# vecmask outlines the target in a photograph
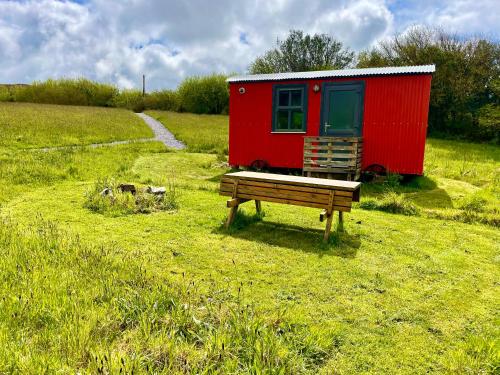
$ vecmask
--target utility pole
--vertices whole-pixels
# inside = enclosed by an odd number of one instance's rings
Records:
[[[143,73],[142,78],[142,85],[143,87],[142,91],[142,95],[145,96],[145,76]]]

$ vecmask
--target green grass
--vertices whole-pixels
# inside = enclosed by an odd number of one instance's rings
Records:
[[[425,159],[425,174],[429,176],[433,176],[463,181],[479,187],[490,184],[499,184],[500,168],[500,147],[495,145],[463,142],[446,140],[433,139],[429,139],[427,143]]]
[[[263,203],[264,217],[256,217],[252,202],[245,203],[233,229],[226,231],[222,225],[226,215],[225,198],[217,195],[218,179],[227,171],[216,154],[169,152],[160,144],[136,144],[94,149],[3,154],[0,169],[0,214],[5,220],[0,227],[0,341],[0,372],[38,373],[42,372],[85,373],[108,372],[197,373],[408,373],[497,373],[500,365],[498,294],[500,233],[492,225],[468,224],[453,220],[429,218],[425,210],[447,211],[489,206],[495,194],[483,198],[483,189],[494,189],[490,167],[497,168],[496,148],[477,153],[475,168],[490,174],[480,183],[472,184],[467,175],[455,175],[454,142],[429,141],[426,159],[435,161],[433,173],[410,184],[392,188],[423,211],[414,216],[355,208],[345,216],[345,233],[334,233],[328,246],[321,243],[323,225],[318,220],[318,209]],[[119,182],[159,185],[175,180],[179,205],[178,211],[116,216],[102,215],[85,207],[85,193],[100,179],[107,177]],[[387,188],[367,184],[362,196],[380,203]],[[481,150],[481,145],[459,144],[471,150]]]
[[[220,115],[202,115],[161,111],[146,111],[146,113],[159,121],[179,139],[187,145],[188,151],[193,152],[223,154],[227,154],[228,150],[228,116]]]
[[[122,109],[55,105],[27,104],[23,103],[0,103],[0,147],[21,148],[53,147],[57,146],[80,145],[153,137],[151,129],[138,117],[130,111]]]

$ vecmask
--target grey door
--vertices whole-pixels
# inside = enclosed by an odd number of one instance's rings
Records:
[[[346,136],[353,137],[361,136],[363,112],[364,86],[364,82],[360,81],[354,82],[324,83],[322,93],[321,118],[320,135],[327,136]]]

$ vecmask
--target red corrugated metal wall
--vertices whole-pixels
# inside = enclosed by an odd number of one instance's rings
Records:
[[[338,79],[324,79],[266,82],[230,83],[230,94],[229,164],[249,167],[254,160],[265,160],[271,167],[302,168],[303,148],[303,136],[307,135],[318,136],[319,132],[321,100],[321,92],[315,93],[312,86],[326,82],[355,81],[365,81],[363,124],[364,152],[363,157],[363,169],[373,164],[379,164],[391,171],[403,174],[422,174],[428,114],[431,74],[414,74]],[[296,134],[272,133],[272,86],[277,83],[281,84],[292,83],[308,83],[308,113],[306,133]],[[244,94],[239,93],[240,86],[246,89]]]

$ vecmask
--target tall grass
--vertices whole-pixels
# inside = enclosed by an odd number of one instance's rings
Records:
[[[115,96],[112,101],[112,105],[116,107],[129,109],[135,112],[142,112],[145,107],[144,102],[144,98],[141,91],[137,90],[123,90]]]
[[[146,109],[159,110],[174,111],[178,111],[180,108],[180,100],[178,92],[173,90],[160,90],[149,93],[145,96],[144,101],[144,105]]]
[[[338,335],[325,330],[321,332],[311,331],[306,325],[294,323],[281,311],[260,311],[243,301],[244,286],[235,289],[218,287],[214,282],[193,281],[184,275],[176,277],[164,272],[152,272],[131,256],[124,260],[120,250],[113,247],[93,246],[60,230],[54,223],[41,219],[32,226],[21,228],[4,219],[0,224],[0,262],[3,272],[0,282],[0,292],[4,297],[0,302],[0,334],[3,342],[0,348],[0,373],[49,373],[61,371],[75,373],[85,372],[94,373],[255,373],[278,374],[316,372],[332,355],[340,341]]]
[[[407,199],[403,194],[399,194],[393,191],[387,191],[380,199],[376,199],[370,198],[362,201],[359,206],[364,209],[371,210],[376,210],[383,211],[396,214],[401,214],[409,216],[414,216],[419,214],[419,210],[417,206]]]
[[[30,85],[19,87],[15,90],[14,96],[14,100],[18,102],[25,102],[51,104],[74,105],[97,106],[112,106],[112,100],[118,93],[118,89],[111,85],[91,81],[83,78],[77,79],[59,79],[57,80],[49,79],[43,82],[35,82]]]
[[[143,95],[141,91],[136,89],[128,89],[120,90],[115,86],[92,81],[84,78],[74,79],[49,79],[43,82],[39,81],[34,82],[30,85],[14,86],[0,85],[0,102],[7,101],[70,105],[116,107],[129,109],[139,113],[145,109],[187,112],[210,114],[228,113],[229,94],[225,75],[219,74],[213,74],[206,76],[187,77],[176,90],[159,90]]]
[[[137,186],[137,191],[134,196],[131,192],[122,192],[117,181],[113,179],[105,178],[97,181],[91,188],[86,191],[84,206],[92,211],[110,216],[120,216],[139,213],[149,213],[157,211],[170,211],[179,208],[178,199],[178,195],[176,191],[175,184],[171,181],[167,186],[167,191],[162,195],[156,195],[147,193],[145,188]]]
[[[228,87],[226,81],[227,76],[220,74],[214,74],[201,77],[197,76],[188,78],[183,81],[178,88],[178,92],[180,103],[180,110],[182,111],[200,114],[219,114],[228,112],[229,94]]]

